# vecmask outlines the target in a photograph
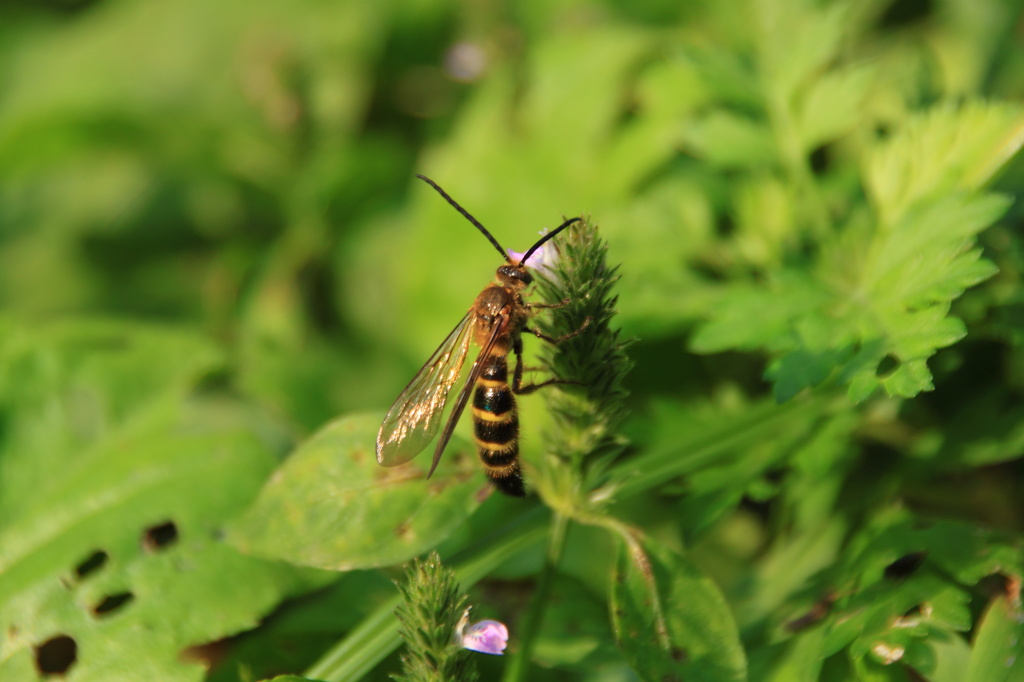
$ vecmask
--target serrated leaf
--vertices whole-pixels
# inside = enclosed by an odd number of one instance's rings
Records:
[[[405,561],[436,546],[471,515],[479,504],[485,484],[474,457],[461,439],[453,438],[431,481],[425,480],[429,452],[417,462],[397,467],[379,467],[373,450],[381,415],[367,414],[341,418],[329,424],[298,448],[268,482],[253,505],[229,528],[230,542],[247,553],[330,570],[349,570],[390,565]]]
[[[874,231],[855,231],[825,251],[812,276],[793,268],[776,273],[765,285],[734,284],[711,309],[713,317],[692,336],[691,346],[696,352],[765,348],[777,354],[768,371],[777,399],[789,399],[802,389],[820,384],[833,374],[847,386],[850,399],[860,402],[881,387],[891,396],[911,397],[934,387],[927,361],[939,349],[956,343],[967,333],[963,322],[949,315],[950,302],[973,285],[994,274],[996,268],[971,247],[975,236],[1007,210],[1007,199],[996,195],[955,193],[940,197],[905,212],[894,225],[878,225]]]
[[[695,352],[704,353],[717,352],[732,348],[753,349],[766,345],[775,348],[788,348],[792,346],[792,334],[796,321],[818,309],[829,299],[828,294],[818,289],[804,273],[783,270],[772,281],[760,286],[741,284],[731,287],[713,309],[714,316],[694,333],[690,346]]]
[[[852,657],[877,657],[880,650],[895,650],[902,647],[913,660],[931,665],[936,652],[927,649],[930,643],[956,637],[972,628],[971,587],[987,576],[998,573],[1016,581],[1024,570],[1021,553],[1012,540],[965,523],[942,521],[927,525],[903,512],[893,512],[876,519],[877,527],[866,527],[854,538],[844,560],[849,563],[833,578],[835,583],[847,585],[846,594],[837,601],[825,625],[827,634],[822,655],[829,656],[846,646]],[[939,654],[956,658],[962,654],[952,649]]]
[[[995,271],[991,263],[979,260],[979,252],[967,249],[977,234],[1005,213],[1010,203],[1007,197],[988,194],[967,195],[951,194],[905,214],[894,226],[880,226],[872,246],[871,256],[865,263],[860,276],[862,285],[872,293],[878,306],[892,307],[896,305],[912,308],[950,300]]]
[[[923,199],[936,198],[950,192],[976,190],[989,180],[1024,144],[1024,111],[1017,105],[973,101],[961,106],[939,106],[911,119],[889,140],[881,143],[870,153],[864,168],[864,182],[881,225],[891,225],[900,219],[904,212]]]
[[[643,556],[623,545],[615,572],[610,603],[615,635],[630,664],[640,677],[651,682],[698,679],[708,682],[746,680],[746,664],[736,625],[725,601],[715,584],[682,556],[647,538],[642,544]]]

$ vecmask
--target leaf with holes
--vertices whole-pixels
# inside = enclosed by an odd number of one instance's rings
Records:
[[[746,663],[736,624],[724,599],[715,584],[682,556],[650,540],[634,550],[623,546],[614,577],[611,601],[613,627],[619,644],[633,668],[642,679],[660,682],[699,679],[708,682],[746,680]]]
[[[184,397],[217,355],[196,338],[128,325],[65,324],[59,332],[22,327],[0,354],[0,377],[17,375],[19,391],[2,392],[7,431],[0,445],[0,460],[7,464],[5,487],[24,486],[17,509],[0,518],[0,680],[20,680],[67,672],[76,680],[140,680],[193,681],[203,679],[205,668],[196,657],[182,658],[182,650],[251,628],[286,595],[318,583],[295,568],[242,556],[221,540],[220,526],[254,496],[277,458],[267,444],[256,436],[256,419],[216,404],[192,405]],[[26,456],[44,445],[51,449],[35,461]],[[95,430],[83,430],[82,424],[103,425]]]
[[[852,547],[838,564],[832,565],[826,584],[831,591],[836,584],[845,586],[833,599],[818,626],[822,635],[818,657],[825,659],[845,649],[851,660],[866,659],[857,665],[870,665],[895,656],[928,679],[963,680],[969,654],[962,634],[978,627],[971,600],[976,590],[971,588],[990,576],[1001,575],[1008,585],[1018,584],[1024,568],[1024,556],[1015,538],[969,524],[949,521],[925,522],[902,509],[878,515],[871,525],[851,538]],[[943,678],[940,661],[947,667]],[[949,669],[962,672],[954,676]]]
[[[262,490],[256,502],[230,528],[230,541],[247,553],[332,570],[348,570],[389,565],[404,561],[434,547],[464,522],[478,506],[485,485],[477,463],[462,440],[454,437],[431,480],[424,480],[430,452],[413,463],[397,467],[380,467],[375,460],[374,445],[381,415],[371,414],[345,417],[329,424],[293,453]]]

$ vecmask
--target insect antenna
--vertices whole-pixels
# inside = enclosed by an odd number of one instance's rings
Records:
[[[566,220],[558,227],[552,231],[546,234],[532,246],[530,247],[520,260],[519,265],[523,266],[533,253],[541,246],[560,232],[574,223],[581,220],[581,217],[575,217]]]
[[[443,198],[475,226],[480,230],[502,255],[507,262],[512,263],[511,259],[495,238],[489,232],[484,226],[445,192],[442,188],[429,178],[418,173],[416,177],[424,181],[434,188]],[[545,241],[547,237],[539,242],[534,248]]]

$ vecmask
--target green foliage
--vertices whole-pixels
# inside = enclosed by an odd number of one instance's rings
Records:
[[[819,385],[830,379],[847,386],[851,400],[862,401],[880,387],[893,396],[910,397],[934,387],[926,362],[939,349],[959,341],[967,333],[961,320],[949,315],[949,304],[969,287],[995,275],[995,267],[974,246],[976,235],[1006,212],[1008,200],[988,193],[966,191],[988,177],[1001,159],[1024,143],[1024,110],[980,104],[931,112],[907,122],[906,127],[878,146],[866,160],[865,184],[873,198],[869,215],[853,215],[848,226],[819,243],[815,260],[771,271],[767,282],[737,283],[710,320],[694,335],[693,348],[699,352],[766,348],[775,358],[768,371],[777,399],[786,401],[805,388]]]
[[[491,680],[902,680],[1011,682],[1022,678],[1024,366],[1024,162],[1024,67],[1019,2],[940,0],[931,3],[762,0],[687,3],[578,0],[458,6],[436,0],[324,3],[100,0],[0,6],[0,671],[0,680],[382,680],[400,668],[395,567],[435,549],[453,571],[405,586],[407,624],[444,611],[444,629],[461,613],[449,590],[457,579],[481,611],[510,624],[506,657],[459,653]],[[383,410],[464,313],[499,263],[491,246],[414,177],[430,175],[508,247],[519,250],[569,215],[587,219],[549,244],[560,256],[525,300],[567,303],[529,321],[550,337],[581,333],[555,346],[523,334],[528,382],[569,379],[519,400],[526,501],[489,496],[464,418],[431,480],[424,460],[385,470],[374,462],[373,443]]]
[[[735,623],[723,598],[712,581],[684,559],[663,547],[648,542],[645,546],[624,544],[616,570],[610,604],[617,639],[632,666],[643,679],[679,680],[692,679],[725,680],[746,680],[746,666]]]
[[[421,482],[427,471],[422,466],[393,469],[365,465],[374,463],[373,445],[381,419],[381,414],[345,417],[324,427],[288,458],[254,503],[231,528],[229,538],[243,552],[319,568],[343,571],[392,565],[406,561],[430,549],[464,523],[479,504],[480,481],[474,477],[478,464],[466,454],[467,448],[459,441],[451,443],[445,460],[435,473],[437,480],[426,486]]]
[[[240,555],[222,542],[219,527],[249,503],[276,462],[271,439],[258,437],[256,416],[217,402],[186,397],[198,377],[218,360],[213,349],[194,335],[137,324],[71,322],[54,325],[8,327],[2,341],[4,437],[2,455],[5,511],[0,524],[0,600],[4,633],[0,670],[3,679],[31,679],[40,657],[35,647],[56,638],[71,637],[77,646],[76,680],[136,679],[141,675],[170,680],[202,680],[205,668],[196,660],[181,660],[177,653],[190,644],[218,639],[253,627],[264,612],[288,595],[317,585],[322,579],[294,568]],[[194,479],[202,479],[215,494],[195,496]],[[132,650],[132,666],[123,668],[125,651]]]

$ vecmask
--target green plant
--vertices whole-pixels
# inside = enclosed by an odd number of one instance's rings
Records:
[[[1001,0],[823,2],[776,0],[680,3],[575,0],[455,9],[441,0],[317,3],[98,0],[88,3],[8,3],[0,8],[0,598],[0,679],[255,680],[286,672],[320,680],[383,679],[400,669],[395,567],[436,550],[473,601],[510,626],[506,656],[471,656],[485,679],[1015,680],[1021,678],[1022,479],[1022,171],[1024,52],[1015,36],[1021,6]],[[530,300],[572,301],[535,319],[552,336],[589,324],[583,335],[552,348],[526,337],[526,364],[580,383],[549,388],[520,402],[528,501],[489,497],[463,423],[432,479],[375,465],[372,443],[385,408],[465,310],[497,265],[487,244],[413,175],[433,176],[507,246],[521,247],[566,215],[588,215],[585,225],[552,241],[562,255]]]

